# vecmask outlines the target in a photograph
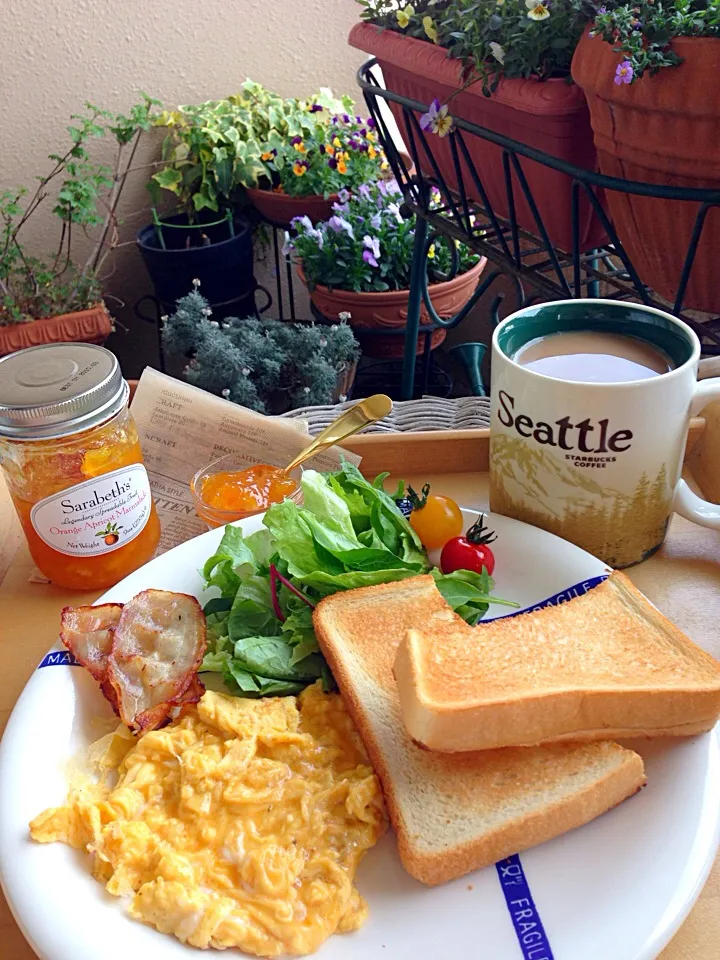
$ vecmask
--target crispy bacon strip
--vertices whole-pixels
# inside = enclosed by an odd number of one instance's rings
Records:
[[[108,657],[111,651],[113,631],[120,619],[123,605],[114,603],[95,606],[65,607],[62,612],[60,637],[64,645],[98,682],[103,683],[107,676]]]
[[[145,590],[124,605],[119,621],[113,632],[112,645],[109,657],[107,678],[115,693],[120,717],[130,728],[142,732],[159,727],[170,718],[174,707],[200,698],[202,685],[196,675],[207,646],[205,619],[198,601],[193,596],[161,590]]]

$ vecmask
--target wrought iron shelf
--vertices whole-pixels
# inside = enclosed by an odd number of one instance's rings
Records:
[[[434,327],[454,328],[502,275],[511,278],[520,306],[557,299],[596,297],[638,302],[674,313],[696,330],[706,354],[720,354],[720,317],[701,322],[683,308],[686,290],[709,209],[720,206],[720,191],[666,186],[619,179],[576,166],[458,117],[448,138],[455,176],[451,187],[432,152],[435,135],[421,130],[418,118],[429,106],[381,87],[374,71],[377,61],[372,58],[358,71],[358,81],[394,174],[402,189],[407,213],[417,215],[410,304],[406,334],[402,397],[410,400],[413,390],[414,352],[422,302]],[[643,284],[608,215],[602,199],[603,190],[696,204],[697,213],[673,304],[668,303]],[[440,318],[433,309],[428,293],[427,250],[439,234],[463,242],[487,259],[494,268],[483,275],[470,303],[452,318]],[[571,194],[572,250],[562,251],[553,247],[520,159],[530,160],[568,177]],[[502,149],[506,216],[501,216],[493,207],[467,147],[473,137],[487,141]],[[610,241],[590,251],[581,249],[580,202],[589,203]],[[401,110],[405,145],[414,165],[410,169],[394,140],[380,104]],[[530,209],[537,232],[522,229],[515,212],[520,197]],[[502,296],[497,296],[490,307],[495,319]]]

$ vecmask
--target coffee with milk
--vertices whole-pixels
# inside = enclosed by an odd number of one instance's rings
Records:
[[[638,338],[609,332],[578,330],[551,334],[531,341],[518,350],[513,357],[514,361],[527,369],[556,379],[589,383],[620,383],[654,378],[670,371],[674,366],[666,355],[651,344]]]

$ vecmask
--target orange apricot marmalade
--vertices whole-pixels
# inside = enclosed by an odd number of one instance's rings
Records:
[[[114,356],[102,348],[87,344],[59,344],[22,351],[0,363],[0,462],[33,559],[42,573],[56,584],[75,590],[94,590],[112,586],[151,558],[160,540],[160,525],[152,500],[136,427],[127,407],[128,390]]]
[[[259,464],[240,471],[222,471],[210,474],[201,480],[198,491],[201,502],[198,506],[198,512],[203,512],[203,518],[210,522],[214,520],[213,514],[232,514],[234,519],[240,519],[245,516],[267,509],[271,504],[280,502],[294,493],[298,486],[295,480],[284,475],[281,469],[267,464]],[[210,508],[207,512],[203,511],[203,506]]]

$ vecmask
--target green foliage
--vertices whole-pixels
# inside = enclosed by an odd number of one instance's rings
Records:
[[[359,184],[373,174],[379,177],[383,156],[368,125],[352,114],[353,104],[349,97],[337,98],[326,88],[308,99],[282,98],[248,79],[238,95],[164,113],[156,122],[168,130],[163,144],[162,157],[165,166],[153,175],[149,186],[154,199],[158,203],[164,189],[173,194],[179,207],[193,220],[197,212],[206,209],[217,212],[237,199],[239,187],[257,187],[278,189],[295,196],[335,193],[344,183]],[[347,158],[338,163],[325,149],[327,144],[332,152],[347,152]],[[337,135],[339,146],[331,144]]]
[[[410,281],[415,225],[415,217],[404,218],[400,208],[402,197],[396,181],[362,185],[352,196],[341,195],[341,203],[334,204],[335,215],[328,221],[314,226],[307,216],[293,220],[293,237],[287,236],[284,251],[292,260],[301,264],[306,279],[311,288],[318,285],[358,292],[373,292],[408,289]],[[428,249],[430,282],[437,282],[468,270],[478,261],[479,257],[466,246],[444,237],[438,237]]]
[[[587,0],[437,0],[423,0],[399,10],[393,0],[359,0],[364,9],[361,15],[364,20],[424,40],[432,40],[448,50],[449,55],[460,60],[463,66],[463,81],[467,84],[480,82],[486,96],[493,92],[501,78],[535,77],[568,77],[573,53],[584,27],[594,14],[594,6]]]
[[[683,60],[672,48],[672,40],[677,37],[720,37],[720,0],[678,0],[665,4],[651,0],[640,0],[631,6],[627,4],[614,7],[599,7],[592,33],[612,44],[614,51],[625,54],[625,59],[616,75],[616,83],[633,83],[647,71],[651,76],[664,67],[678,66]],[[714,77],[707,80],[714,82]]]
[[[242,320],[229,318],[219,323],[211,319],[211,311],[207,302],[196,289],[178,302],[175,313],[164,321],[163,344],[170,357],[191,359],[183,375],[194,385],[261,413],[278,412],[302,406],[331,403],[341,374],[358,358],[359,349],[350,327],[343,323],[328,326],[289,323],[275,320],[250,318]]]
[[[129,115],[114,115],[90,103],[85,104],[85,113],[72,115],[72,124],[67,128],[69,140],[64,153],[49,154],[52,165],[47,175],[35,177],[38,185],[32,194],[25,185],[0,192],[0,325],[24,322],[87,308],[101,298],[101,286],[98,276],[107,254],[117,243],[117,208],[140,136],[152,126],[154,110],[160,103],[144,94],[141,101],[131,108]],[[47,199],[55,195],[52,211],[61,223],[59,238],[55,252],[45,257],[32,256],[22,243],[21,231]],[[115,165],[111,168],[92,158],[91,143],[110,134],[116,145]],[[92,228],[99,228],[88,256],[83,265],[74,262],[74,242]]]

